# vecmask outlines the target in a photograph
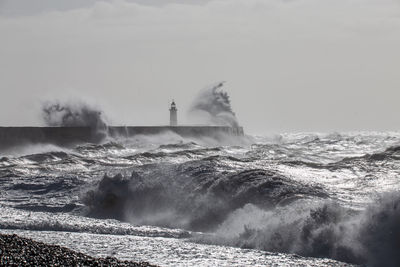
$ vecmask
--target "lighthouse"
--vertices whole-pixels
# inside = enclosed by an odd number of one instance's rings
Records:
[[[169,110],[170,112],[170,126],[177,126],[177,110],[176,105],[174,101],[174,99],[171,104],[171,106]]]

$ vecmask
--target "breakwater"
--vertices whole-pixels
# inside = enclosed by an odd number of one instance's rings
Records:
[[[14,146],[36,143],[47,143],[65,146],[81,143],[100,143],[107,137],[132,137],[136,135],[152,135],[172,132],[184,137],[208,137],[218,139],[223,138],[223,136],[244,136],[243,127],[215,126],[110,126],[102,129],[87,127],[0,127],[0,149],[7,149]]]

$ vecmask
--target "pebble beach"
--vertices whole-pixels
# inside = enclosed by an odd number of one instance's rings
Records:
[[[20,237],[16,235],[8,235],[0,234],[0,266],[118,266],[141,267],[157,267],[146,262],[140,262],[122,261],[112,257],[102,258],[96,258],[59,246],[46,244],[41,242],[37,242],[31,239]]]

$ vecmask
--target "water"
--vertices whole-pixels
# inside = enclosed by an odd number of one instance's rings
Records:
[[[0,154],[0,231],[17,234],[50,243],[59,244],[95,256],[112,256],[122,259],[146,261],[163,266],[344,266],[352,264],[365,264],[373,266],[398,266],[400,262],[397,252],[400,247],[398,242],[400,217],[399,175],[400,171],[400,132],[365,132],[325,134],[310,133],[247,137],[221,144],[211,140],[183,139],[175,135],[141,136],[121,140],[111,139],[100,145],[86,144],[65,148],[47,144],[34,144],[16,148]]]

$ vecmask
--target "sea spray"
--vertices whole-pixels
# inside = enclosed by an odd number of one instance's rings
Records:
[[[383,194],[377,204],[372,204],[363,211],[357,211],[343,207],[333,201],[312,202],[305,200],[300,200],[285,206],[277,207],[273,209],[263,209],[252,204],[247,204],[243,207],[232,212],[218,228],[213,235],[196,237],[196,241],[210,244],[228,245],[284,253],[291,253],[311,257],[330,258],[345,262],[370,266],[390,266],[394,267],[400,265],[400,257],[398,253],[400,249],[400,192]]]
[[[229,126],[236,127],[239,125],[235,114],[232,109],[228,93],[222,90],[224,82],[220,82],[210,86],[202,90],[194,100],[189,111],[189,115],[192,119],[201,123],[217,125]]]
[[[75,127],[80,126],[87,126],[92,128],[101,129],[105,128],[106,126],[105,120],[102,112],[97,108],[89,105],[80,101],[76,102],[66,102],[54,101],[52,102],[47,102],[43,105],[42,110],[43,119],[47,126],[53,126]]]

